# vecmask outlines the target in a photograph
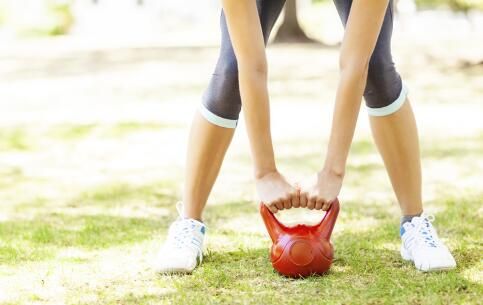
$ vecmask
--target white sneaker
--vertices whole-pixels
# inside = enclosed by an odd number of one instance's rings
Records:
[[[414,262],[416,268],[424,272],[444,270],[452,269],[456,267],[456,263],[449,250],[439,238],[434,228],[431,223],[434,219],[434,216],[422,214],[421,216],[413,218],[411,222],[405,222],[401,228],[401,235],[402,243],[400,252],[403,259]]]
[[[202,222],[189,218],[183,218],[182,203],[178,202],[176,206],[180,217],[174,222],[170,226],[167,237],[158,254],[155,264],[156,271],[160,273],[191,273],[199,263],[201,265],[203,254],[203,243],[206,227]]]

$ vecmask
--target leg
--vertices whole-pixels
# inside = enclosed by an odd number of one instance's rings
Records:
[[[421,171],[418,135],[415,119],[409,102],[407,98],[407,91],[395,69],[392,59],[390,46],[392,32],[393,4],[391,0],[383,24],[376,46],[370,61],[367,81],[364,96],[370,118],[371,126],[374,138],[379,151],[382,156],[402,212],[404,216],[401,221],[400,233],[402,242],[400,252],[403,259],[414,262],[415,267],[422,271],[430,271],[445,270],[455,268],[456,263],[449,250],[439,238],[431,223],[434,218],[422,213],[421,178]],[[350,9],[350,0],[336,0],[341,17],[347,16]]]
[[[383,159],[403,215],[418,215],[422,214],[421,175],[421,170],[419,144],[416,123],[407,95],[407,90],[403,84],[399,75],[396,71],[391,54],[391,41],[393,22],[393,2],[391,1],[387,11],[380,35],[370,62],[367,86],[364,94],[368,108],[373,136],[379,151]]]
[[[238,84],[238,74],[236,58],[231,43],[223,13],[221,19],[222,40],[219,58],[214,72],[200,107],[200,112],[196,114],[192,124],[189,140],[185,174],[185,187],[183,192],[184,212],[185,217],[201,220],[204,207],[220,169],[226,152],[233,136],[241,108],[241,102]],[[258,0],[257,2],[265,41],[268,41],[271,30],[282,9],[284,0]]]
[[[220,169],[226,152],[233,137],[235,129],[222,127],[210,123],[197,112],[194,117],[192,123],[188,143],[185,171],[185,185],[183,191],[184,216],[202,221],[202,212]]]
[[[418,137],[415,119],[407,97],[407,90],[403,84],[400,77],[395,68],[391,53],[391,40],[393,24],[393,0],[390,1],[377,43],[369,64],[369,71],[364,96],[370,117],[371,126],[374,138],[379,151],[382,156],[403,215],[418,215],[422,212],[421,179],[421,172]],[[343,24],[345,24],[349,14],[352,0],[334,0]]]
[[[421,177],[421,169],[417,127],[411,107],[407,98],[407,91],[394,67],[392,60],[390,47],[392,27],[392,2],[388,9],[376,47],[370,61],[368,79],[366,86],[365,97],[374,138],[383,159],[403,214],[401,221],[400,233],[402,242],[400,252],[403,259],[413,262],[416,268],[422,271],[432,271],[452,269],[456,267],[456,262],[445,244],[439,239],[435,229],[432,225],[433,217],[422,214]]]
[[[379,117],[375,116],[370,116],[371,129],[378,149],[382,156],[403,215],[420,215],[422,211],[421,178],[421,169],[419,148],[418,135],[415,119],[408,99],[399,110],[391,115]]]
[[[238,88],[238,75],[236,59],[231,44],[223,13],[221,19],[222,40],[219,60],[198,112],[194,116],[190,131],[185,173],[185,186],[183,192],[183,211],[178,211],[183,217],[171,224],[167,237],[159,252],[154,266],[157,271],[163,273],[189,273],[202,261],[203,245],[206,227],[201,221],[204,207],[222,164],[227,149],[233,136],[241,107],[240,96]],[[260,15],[263,32],[266,40],[283,6],[284,0],[257,0],[258,10]]]

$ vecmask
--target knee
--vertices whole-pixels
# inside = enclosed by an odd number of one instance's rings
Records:
[[[218,64],[212,76],[208,87],[204,93],[199,110],[203,117],[210,122],[216,125],[227,128],[234,128],[236,127],[241,109],[241,101],[238,82],[238,70],[236,60],[227,60]]]
[[[385,116],[393,113],[400,109],[406,99],[407,93],[407,89],[403,83],[396,69],[391,57],[381,57],[376,55],[370,59],[365,92],[364,91],[364,96],[369,114],[375,116]]]

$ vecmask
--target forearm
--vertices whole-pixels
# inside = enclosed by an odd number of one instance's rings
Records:
[[[340,62],[340,78],[337,93],[331,133],[326,160],[324,166],[324,170],[332,172],[340,176],[344,175],[346,162],[353,137],[361,102],[367,78],[369,62],[377,40],[387,7],[389,1],[375,1],[353,0],[349,17],[341,49]]]
[[[339,176],[343,176],[345,171],[345,167],[350,147],[352,141],[359,112],[364,88],[366,83],[367,71],[366,67],[349,67],[342,70],[337,91],[330,138],[329,141],[327,154],[323,170],[327,170]]]
[[[246,128],[249,139],[254,165],[254,174],[257,179],[268,173],[276,170],[273,147],[272,143],[270,125],[270,118],[269,101],[267,85],[267,77],[266,68],[256,69],[258,68],[251,68],[255,65],[247,65],[248,67],[239,67],[239,81],[243,112],[246,124]]]
[[[258,13],[255,1],[223,0],[222,2],[227,21],[228,28],[233,47],[237,60],[239,75],[239,83],[242,106],[254,164],[254,173],[257,178],[275,170],[275,163],[270,130],[269,101],[267,85],[267,67],[265,51],[265,45]]]

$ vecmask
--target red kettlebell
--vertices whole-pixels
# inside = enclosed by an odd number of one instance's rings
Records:
[[[260,204],[260,211],[266,227],[273,243],[271,249],[271,259],[273,267],[281,274],[290,277],[296,277],[307,276],[313,274],[322,274],[328,271],[331,265],[333,258],[333,247],[329,240],[340,209],[338,199],[335,200],[319,224],[311,226],[300,224],[293,227],[288,227],[280,223],[277,219],[263,203]]]

